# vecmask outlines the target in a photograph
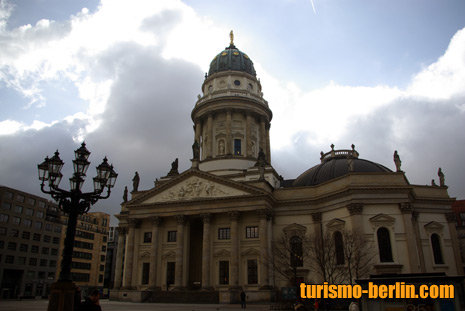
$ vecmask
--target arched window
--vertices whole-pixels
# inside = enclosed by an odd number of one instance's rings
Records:
[[[334,241],[336,257],[336,264],[338,265],[342,265],[345,263],[344,252],[343,238],[341,233],[340,231],[336,231],[334,234]]]
[[[295,236],[291,238],[290,243],[290,262],[292,267],[302,267],[303,265],[303,256],[302,241],[300,237]]]
[[[441,248],[439,235],[435,233],[431,235],[431,243],[433,252],[434,260],[435,264],[444,264]]]
[[[380,227],[377,232],[378,244],[379,250],[380,262],[393,262],[392,249],[391,247],[390,234],[388,229],[384,227]]]

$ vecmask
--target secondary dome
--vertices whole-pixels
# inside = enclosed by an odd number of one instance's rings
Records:
[[[323,183],[347,174],[350,172],[392,172],[391,170],[380,164],[367,160],[358,158],[359,154],[354,148],[356,146],[352,145],[352,150],[334,150],[334,145],[331,145],[332,149],[330,152],[325,153],[321,152],[321,163],[309,169],[300,175],[292,184],[293,187],[317,185]]]
[[[256,76],[256,72],[254,68],[253,63],[247,55],[235,47],[233,40],[234,38],[232,30],[230,34],[231,40],[230,45],[223,50],[222,52],[215,56],[211,62],[208,74],[210,76],[215,73],[225,71],[232,70],[245,72],[254,76]]]

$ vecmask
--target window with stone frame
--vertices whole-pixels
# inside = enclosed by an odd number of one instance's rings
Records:
[[[151,243],[152,241],[152,232],[144,232],[144,243]]]
[[[243,154],[241,152],[241,139],[234,139],[234,153],[235,155],[239,155]]]
[[[299,236],[295,236],[290,239],[290,262],[292,267],[302,267],[303,265],[303,255],[302,240]]]
[[[391,246],[390,233],[388,229],[384,227],[382,227],[377,230],[378,245],[380,260],[380,262],[393,262],[392,248]]]
[[[150,267],[150,263],[143,263],[142,266],[142,277],[141,284],[143,285],[147,285],[149,283]]]
[[[258,284],[258,269],[257,260],[255,259],[251,260],[247,260],[247,283],[250,284]]]
[[[168,287],[173,284],[174,284],[175,280],[175,262],[167,262],[166,279],[166,283],[167,287]]]
[[[230,238],[230,228],[219,228],[218,231],[218,239],[221,240],[229,240]]]
[[[219,261],[219,284],[222,285],[228,285],[229,283],[229,261]]]
[[[249,226],[247,227],[246,228],[246,238],[258,238],[259,236],[259,230],[258,226]]]
[[[176,242],[176,237],[177,231],[168,231],[167,240],[167,242]]]
[[[440,239],[439,235],[435,233],[434,232],[431,236],[430,241],[431,239],[431,244],[433,253],[434,263],[437,264],[444,264],[444,260],[443,258],[441,246]]]
[[[339,265],[344,265],[345,263],[344,246],[343,241],[343,237],[341,232],[339,231],[335,231],[333,237],[334,235],[334,243],[336,255],[336,264]]]

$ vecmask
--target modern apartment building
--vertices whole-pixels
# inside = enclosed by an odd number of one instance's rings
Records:
[[[116,262],[116,255],[118,247],[124,247],[124,245],[118,245],[118,236],[119,236],[118,232],[117,227],[110,227],[108,243],[107,248],[107,254],[105,271],[104,280],[104,294],[106,294],[106,289],[112,289],[114,285],[115,270]]]
[[[64,221],[61,217],[56,204],[46,199],[4,186],[0,186],[0,299],[8,299],[20,297],[47,297],[51,285],[57,277],[56,273],[61,242],[61,236],[64,231]]]
[[[80,216],[79,215],[78,220],[73,255],[71,275],[73,280],[81,289],[84,296],[88,291],[96,288],[103,289],[109,227],[109,223],[110,215],[102,212],[91,212]],[[62,232],[62,236],[63,242],[66,235],[66,226]],[[58,261],[58,270],[61,270],[61,256]],[[63,244],[60,248],[60,255],[63,251]]]

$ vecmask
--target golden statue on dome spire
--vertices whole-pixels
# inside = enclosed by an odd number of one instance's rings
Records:
[[[230,33],[229,37],[230,35],[230,44],[231,46],[234,45],[234,37],[233,30],[231,30]]]

